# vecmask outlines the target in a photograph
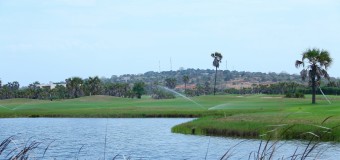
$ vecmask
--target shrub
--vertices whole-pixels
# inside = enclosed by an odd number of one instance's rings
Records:
[[[152,97],[154,99],[173,99],[175,98],[175,94],[174,96],[173,94],[159,89],[155,89],[153,92]]]
[[[305,97],[304,93],[298,92],[296,93],[286,93],[285,98],[305,98]]]

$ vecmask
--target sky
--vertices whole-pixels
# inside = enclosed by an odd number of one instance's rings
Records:
[[[330,76],[340,77],[340,53],[340,0],[213,0],[209,1],[203,0],[75,0],[0,0],[0,77],[3,83],[17,81],[22,85],[27,85],[35,81],[46,83],[50,81],[58,82],[70,77],[77,76],[84,78],[91,76],[108,77],[115,75],[144,73],[148,71],[160,71],[177,70],[181,67],[188,68],[213,69],[211,53],[216,52],[222,53],[223,57],[220,69],[257,72],[286,72],[292,74],[298,74],[301,69],[296,69],[294,65],[296,59],[301,59],[301,55],[307,48],[319,48],[328,50],[335,61],[329,69]]]

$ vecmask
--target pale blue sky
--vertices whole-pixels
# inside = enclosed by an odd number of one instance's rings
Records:
[[[86,77],[95,75],[109,77],[113,75],[144,73],[151,70],[158,71],[158,63],[161,62],[161,71],[170,70],[170,56],[173,63],[173,70],[183,67],[190,68],[213,69],[210,53],[217,51],[222,53],[224,57],[221,69],[226,69],[225,60],[228,60],[228,69],[243,71],[278,72],[298,73],[300,71],[294,67],[295,60],[301,58],[301,53],[308,48],[313,47],[328,49],[334,59],[334,64],[329,70],[331,76],[340,77],[340,73],[336,69],[340,69],[340,1],[336,0],[216,0],[209,1],[201,0],[91,0],[0,0],[0,78],[5,82],[16,80],[25,85],[37,80],[43,83],[50,81],[60,81],[72,76]]]

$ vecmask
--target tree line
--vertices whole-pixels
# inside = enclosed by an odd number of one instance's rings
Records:
[[[3,86],[0,80],[0,99],[22,98],[37,99],[46,99],[50,100],[61,99],[68,99],[77,98],[85,96],[100,95],[106,95],[119,97],[134,98],[141,98],[141,95],[145,92],[144,88],[145,86],[144,82],[136,82],[132,85],[127,83],[103,83],[99,77],[96,76],[83,79],[79,77],[74,77],[66,79],[64,83],[56,83],[56,85],[53,89],[48,86],[41,86],[39,82],[34,82],[25,87],[20,88],[20,84],[16,81],[7,83]]]
[[[15,81],[2,85],[1,80],[0,81],[0,99],[22,98],[51,100],[62,99],[69,99],[95,95],[103,95],[127,98],[140,98],[144,94],[150,95],[152,98],[159,99],[166,99],[175,98],[174,94],[163,89],[163,86],[189,96],[209,95],[214,93],[214,81],[207,81],[204,83],[193,84],[191,77],[185,75],[179,80],[176,78],[168,78],[150,83],[146,83],[141,81],[129,82],[111,82],[103,80],[96,76],[83,79],[79,77],[74,77],[66,79],[65,82],[56,83],[55,88],[41,87],[39,82],[34,82],[24,87],[20,87],[19,82]],[[308,84],[293,82],[278,82],[276,83],[267,84],[253,83],[250,87],[232,88],[222,88],[216,87],[215,92],[218,94],[278,94],[285,95],[288,97],[295,97],[295,94],[312,94],[313,92],[311,88]],[[331,81],[328,83],[323,83],[320,87],[325,94],[330,95],[340,95],[340,80],[336,81]],[[184,88],[178,88],[178,86],[184,84]],[[320,90],[316,90],[316,94],[321,94]],[[188,83],[189,84],[194,87],[187,88]],[[297,96],[298,99],[301,96]]]
[[[332,59],[326,50],[312,49],[308,49],[302,55],[302,60],[298,60],[294,63],[297,68],[303,66],[300,76],[283,73],[278,74],[274,73],[246,72],[228,71],[230,70],[218,71],[222,58],[222,54],[218,52],[212,53],[214,70],[187,69],[187,70],[170,71],[158,73],[156,72],[150,72],[140,75],[131,75],[113,76],[109,79],[107,78],[91,77],[84,79],[77,77],[69,78],[52,88],[41,86],[39,82],[34,82],[25,87],[20,88],[20,84],[16,81],[3,85],[0,79],[0,99],[20,98],[43,99],[64,99],[77,98],[85,96],[100,95],[105,95],[129,98],[140,98],[144,94],[148,94],[157,99],[172,98],[176,97],[172,93],[168,93],[169,89],[184,93],[188,96],[195,96],[212,94],[284,94],[288,97],[300,98],[305,94],[313,94],[312,103],[315,103],[315,95],[318,94],[318,89],[322,90],[326,94],[338,95],[340,92],[340,81],[329,76],[326,69],[332,64]],[[234,83],[241,81],[252,84],[250,87],[230,88],[223,87],[228,80]],[[323,77],[330,81],[325,85],[324,81],[320,80]],[[184,88],[176,86],[184,84]],[[303,81],[307,79],[308,83]],[[187,88],[188,84],[192,86]]]

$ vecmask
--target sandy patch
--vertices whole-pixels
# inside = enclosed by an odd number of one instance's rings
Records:
[[[279,99],[283,97],[260,97],[266,99],[270,99],[274,98]]]

